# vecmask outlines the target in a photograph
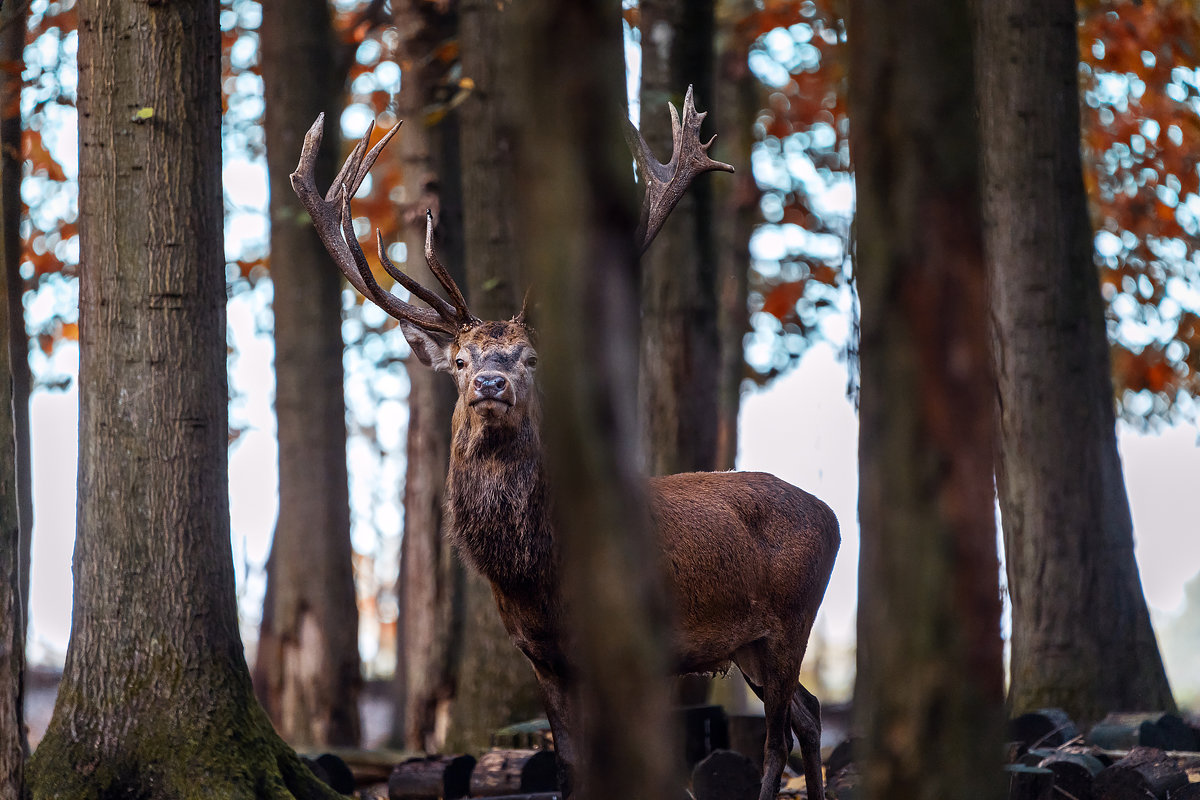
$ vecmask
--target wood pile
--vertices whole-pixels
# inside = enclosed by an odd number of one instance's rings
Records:
[[[1092,727],[1085,738],[1061,709],[1045,709],[1013,719],[1009,729],[1014,740],[1008,749],[1013,761],[1006,767],[1009,777],[1009,800],[1058,800],[1063,797],[1078,800],[1200,800],[1200,726],[1173,713],[1113,713]]]

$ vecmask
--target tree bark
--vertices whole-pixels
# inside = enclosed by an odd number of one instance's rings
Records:
[[[753,124],[765,102],[762,85],[748,67],[748,37],[738,32],[736,24],[754,12],[754,0],[718,0],[716,40],[717,77],[713,111],[715,122],[712,131],[720,131],[721,159],[734,166],[737,173],[724,176],[713,184],[714,225],[717,239],[717,277],[720,353],[717,442],[713,470],[734,469],[738,448],[738,421],[742,386],[746,373],[743,339],[749,328],[747,301],[750,262],[749,241],[759,217],[758,204],[760,195],[751,166],[751,154],[754,143]]]
[[[850,102],[858,203],[857,266],[861,306],[860,558],[856,711],[863,740],[864,791],[867,798],[999,797],[1003,675],[992,480],[993,399],[989,351],[970,19],[967,0],[892,4],[859,0],[850,4]]]
[[[0,346],[0,800],[20,800],[22,793],[27,746],[23,715],[23,689],[25,617],[22,593],[23,577],[21,560],[22,540],[17,497],[19,480],[18,453],[14,424],[14,386],[11,349]],[[10,298],[21,294],[21,281],[13,282],[12,270],[4,269],[0,274],[0,330],[7,330],[12,307]],[[0,210],[0,234],[7,242],[13,226],[20,220],[19,197],[15,209],[10,203],[11,197],[5,192]],[[4,158],[0,180],[6,187],[16,159]],[[0,19],[8,22],[11,16],[6,13]]]
[[[545,397],[548,456],[572,642],[572,663],[579,665],[574,723],[581,743],[580,798],[666,798],[678,794],[665,679],[665,615],[659,564],[642,501],[644,486],[639,470],[636,390],[638,308],[629,155],[621,140],[619,115],[623,97],[619,3],[614,0],[581,0],[571,3],[533,0],[519,5],[501,45],[519,54],[512,112],[517,123],[518,173],[532,178],[521,182],[517,196],[522,259],[545,291],[539,340]]]
[[[1132,524],[1116,442],[1109,352],[1081,168],[1075,6],[1071,1],[989,0],[978,3],[980,106],[985,149],[987,242],[991,271],[995,353],[1000,411],[997,473],[1012,611],[1010,708],[1014,714],[1048,706],[1061,707],[1085,725],[1113,710],[1174,708],[1143,594],[1133,550]]]
[[[444,748],[448,716],[455,696],[461,647],[464,568],[443,538],[443,499],[448,462],[451,415],[457,397],[451,382],[409,358],[409,420],[404,498],[405,516],[398,589],[397,715],[392,736],[397,746],[436,753]],[[457,14],[422,0],[395,0],[393,14],[400,41],[398,60],[408,66],[397,100],[397,114],[407,122],[395,145],[402,165],[404,201],[400,204],[407,261],[400,267],[413,276],[429,276],[423,257],[426,208],[435,212],[440,260],[461,280],[462,241],[457,158],[458,116],[452,112],[435,120],[428,112],[437,102],[447,65],[436,57],[439,47],[456,36]]]
[[[31,388],[31,377],[23,301],[25,283],[20,273],[22,246],[20,231],[22,204],[20,192],[23,165],[21,136],[22,128],[19,100],[22,83],[19,69],[3,73],[3,89],[0,93],[0,106],[4,115],[0,120],[0,205],[5,216],[2,237],[4,267],[8,288],[7,294],[8,340],[11,361],[12,403],[16,451],[16,479],[15,490],[20,530],[20,597],[25,616],[29,614],[29,584],[33,507],[32,503],[29,404]],[[0,33],[0,60],[7,64],[23,65],[28,5],[9,3],[0,17],[4,28]]]
[[[361,683],[358,649],[358,615],[351,555],[341,323],[342,276],[332,265],[289,182],[306,131],[320,112],[326,113],[326,134],[318,167],[320,185],[328,185],[336,173],[344,75],[337,56],[327,0],[300,0],[290,3],[264,3],[261,41],[270,201],[276,385],[275,402],[279,448],[279,512],[267,572],[267,586],[255,672],[257,693],[282,736],[297,746],[358,745],[360,736],[358,701]]]
[[[515,197],[518,189],[510,105],[516,91],[513,52],[497,45],[504,22],[513,10],[492,0],[461,0],[460,33],[463,75],[475,85],[460,107],[464,255],[467,284],[465,288],[472,312],[486,320],[513,318],[520,310],[525,285],[519,272],[520,252],[516,236],[517,212],[515,205],[502,199]],[[462,633],[460,676],[450,722],[448,744],[457,749],[477,750],[488,746],[491,734],[500,727],[544,714],[538,688],[528,661],[513,644],[500,619],[490,585],[482,576],[468,569],[464,582],[464,627]]]
[[[220,38],[216,4],[84,0],[79,5],[80,235],[82,271],[80,293],[80,460],[71,640],[52,722],[29,764],[32,800],[135,796],[147,800],[210,797],[243,798],[331,797],[275,734],[253,695],[237,627],[228,508],[225,292],[220,171]]]
[[[642,327],[638,390],[650,475],[718,469],[721,347],[717,262],[710,174],[699,175],[641,261]],[[669,100],[679,110],[688,84],[694,85],[696,107],[707,112],[714,108],[714,0],[643,0],[640,7],[642,42],[641,133],[660,160],[670,159],[673,131],[667,109]]]
[[[21,88],[20,70],[4,72],[0,101],[4,116],[0,121],[0,226],[4,263],[0,273],[0,330],[7,339],[6,346],[0,345],[0,800],[19,800],[22,796],[28,746],[23,713],[24,650],[29,590],[28,578],[31,512],[29,474],[29,382],[28,349],[22,301],[24,284],[19,272],[21,244],[19,227],[22,213],[20,193],[21,168],[20,151],[21,121],[18,102]],[[0,57],[7,63],[23,64],[27,8],[0,7]]]

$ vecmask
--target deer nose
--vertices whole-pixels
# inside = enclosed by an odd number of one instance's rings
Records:
[[[492,398],[500,396],[504,391],[507,385],[507,380],[503,375],[496,373],[481,373],[476,375],[473,381],[473,386],[478,396]]]

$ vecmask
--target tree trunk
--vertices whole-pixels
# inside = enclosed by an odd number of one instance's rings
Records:
[[[712,182],[714,211],[711,221],[715,233],[718,345],[716,444],[713,470],[734,470],[738,449],[738,424],[742,387],[746,374],[743,339],[750,326],[747,300],[750,263],[749,241],[759,217],[759,192],[751,166],[751,153],[755,141],[753,124],[765,102],[762,84],[749,69],[748,51],[751,40],[748,34],[738,30],[738,23],[754,12],[754,0],[718,0],[716,14],[716,78],[711,132],[719,134],[719,158],[735,167],[736,172]],[[738,669],[728,675],[712,679],[711,701],[724,705],[731,712],[744,713],[755,700]]]
[[[238,634],[228,512],[225,293],[220,166],[220,39],[216,4],[148,3],[125,0],[85,0],[79,4],[80,233],[82,271],[80,293],[80,460],[71,642],[52,720],[28,767],[32,800],[133,796],[147,800],[209,797],[238,798],[336,797],[321,787],[274,732],[254,697]]]
[[[711,176],[704,174],[695,180],[642,260],[641,292],[642,326],[638,390],[649,470],[654,475],[717,469],[720,393],[721,341],[716,248],[713,226]],[[694,85],[696,106],[704,112],[713,109],[714,13],[713,0],[643,0],[640,5],[642,44],[641,132],[659,159],[666,161],[672,153],[672,127],[666,104],[671,101],[678,110],[688,85]]]
[[[1003,787],[1000,764],[1003,675],[992,475],[993,404],[972,66],[971,23],[967,1],[890,4],[859,0],[850,4],[852,150],[856,161],[858,282],[862,310],[861,355],[860,516],[861,522],[856,709],[862,742],[865,798],[996,798]]]
[[[0,800],[20,800],[22,793],[27,746],[23,715],[23,687],[25,620],[23,600],[22,542],[18,505],[18,455],[14,424],[14,380],[11,380],[13,348],[0,346]],[[18,277],[14,283],[12,270],[0,270],[0,330],[8,331],[13,304],[9,302],[14,293],[20,299],[22,285]],[[11,203],[12,197],[5,191],[0,212],[0,235],[8,242],[14,224],[19,224],[20,212],[19,197],[15,208]],[[17,160],[7,157],[3,159],[1,180],[6,188]],[[0,19],[9,23],[10,15],[6,13]]]
[[[737,32],[737,23],[754,12],[754,0],[718,0],[716,42],[717,76],[713,112],[715,120],[712,130],[720,132],[720,158],[735,167],[736,173],[714,183],[714,223],[717,239],[717,276],[720,352],[717,443],[713,470],[734,469],[738,448],[738,421],[742,384],[745,378],[744,335],[750,329],[747,302],[750,262],[749,241],[759,217],[759,192],[751,166],[751,154],[755,139],[753,131],[754,121],[765,102],[762,85],[749,69],[748,58],[749,41],[746,34]]]
[[[665,619],[660,567],[643,505],[644,482],[639,472],[636,390],[638,308],[629,155],[621,139],[619,117],[623,95],[619,3],[614,0],[580,0],[570,3],[532,0],[521,5],[501,44],[517,55],[513,112],[517,125],[518,173],[537,179],[522,181],[517,194],[522,259],[545,292],[539,339],[546,410],[546,434],[556,525],[563,562],[563,584],[573,634],[572,663],[579,665],[576,724],[581,744],[580,798],[666,798],[679,794],[666,690]]]
[[[464,569],[443,538],[443,494],[448,465],[451,416],[457,395],[451,382],[412,359],[408,360],[410,388],[406,478],[404,490],[405,517],[398,588],[397,713],[392,737],[397,746],[436,753],[444,747],[449,710],[456,691],[462,619]],[[438,225],[438,246],[442,259],[461,281],[462,243],[457,158],[458,114],[450,113],[433,122],[427,111],[435,105],[447,65],[435,56],[439,47],[456,34],[456,16],[422,0],[396,0],[393,11],[400,42],[398,60],[409,65],[397,101],[397,114],[407,122],[396,143],[402,163],[404,201],[400,206],[407,262],[398,266],[412,276],[428,275],[423,256],[426,208],[434,210]]]
[[[987,243],[991,265],[995,356],[1000,406],[997,472],[1012,607],[1010,710],[1015,714],[1047,706],[1061,707],[1084,725],[1113,710],[1174,708],[1146,605],[1134,556],[1131,518],[1116,444],[1109,353],[1080,160],[1075,6],[1071,1],[989,0],[979,3],[981,113],[985,146]]]
[[[267,586],[255,673],[257,693],[282,736],[296,745],[358,745],[360,736],[358,703],[361,681],[358,647],[358,616],[351,555],[341,323],[342,276],[332,265],[289,182],[306,131],[319,112],[326,112],[326,134],[318,168],[320,186],[332,181],[336,168],[343,71],[338,68],[327,0],[300,0],[290,3],[264,3],[261,35],[267,153],[270,180],[271,270],[274,293],[276,408],[279,449],[279,513],[267,571]]]
[[[515,197],[518,191],[510,99],[517,91],[511,52],[496,45],[511,9],[492,0],[461,0],[460,35],[463,73],[475,86],[460,107],[464,254],[467,280],[466,293],[473,313],[486,320],[511,318],[520,312],[523,286],[516,233],[518,213],[513,203],[501,199]],[[482,576],[469,569],[465,574],[460,674],[450,725],[448,744],[455,748],[472,750],[486,747],[495,729],[544,714],[538,689],[529,662],[512,643],[500,620],[491,586]]]
[[[0,196],[0,236],[2,240],[4,264],[0,270],[0,331],[7,339],[7,346],[0,345],[0,800],[21,799],[28,748],[23,713],[24,650],[29,592],[28,578],[31,512],[29,474],[29,366],[22,298],[24,281],[20,277],[21,163],[20,156],[21,119],[19,110],[20,70],[3,73],[0,94]],[[7,63],[23,64],[27,7],[14,8],[11,3],[0,10],[0,57]]]
[[[19,70],[6,70],[0,78],[4,86],[0,94],[0,202],[4,215],[2,244],[5,274],[7,278],[7,311],[12,383],[12,409],[16,446],[16,498],[20,528],[20,594],[24,616],[28,618],[31,541],[33,514],[31,481],[30,430],[29,404],[31,388],[27,331],[25,325],[23,300],[25,283],[20,274],[22,247],[20,228],[22,205],[20,193],[23,166],[21,137],[22,129],[19,100],[22,83]],[[0,17],[3,28],[0,32],[0,60],[9,65],[23,65],[28,5],[9,3]]]

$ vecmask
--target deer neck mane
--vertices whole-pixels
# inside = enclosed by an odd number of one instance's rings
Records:
[[[556,558],[539,425],[536,413],[528,415],[512,427],[485,426],[461,401],[454,412],[447,492],[451,540],[466,560],[507,595],[555,592]]]

